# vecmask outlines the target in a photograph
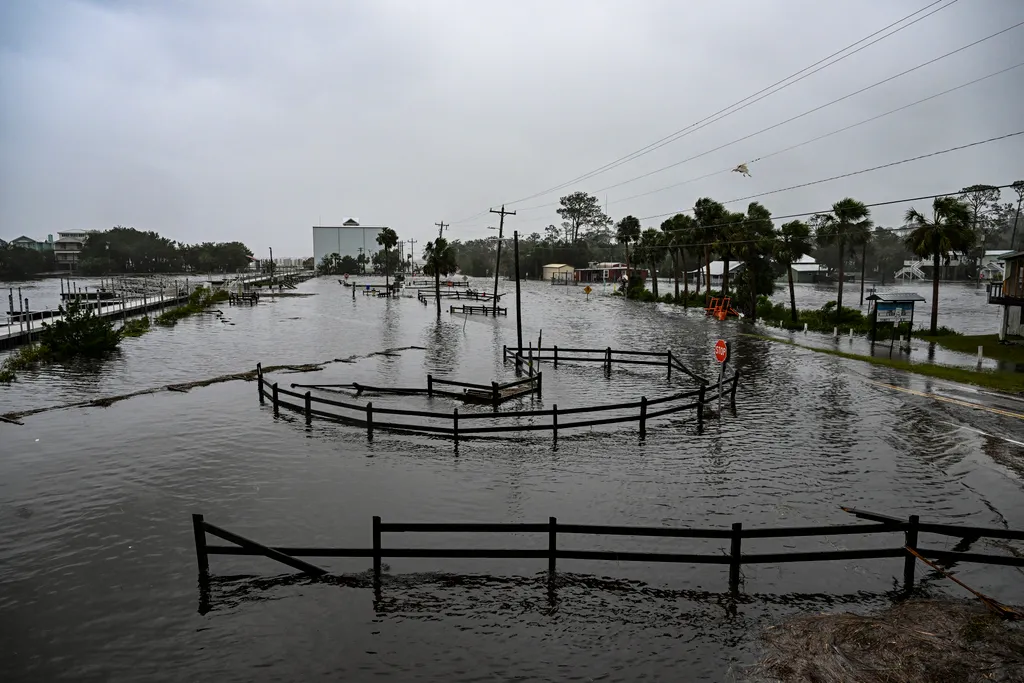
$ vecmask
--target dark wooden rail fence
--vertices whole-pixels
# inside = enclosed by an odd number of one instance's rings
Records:
[[[484,315],[485,316],[491,315],[496,316],[507,316],[508,312],[507,307],[493,306],[480,306],[466,305],[456,306],[452,305],[450,308],[450,314]]]
[[[557,369],[558,362],[601,362],[606,371],[610,371],[613,364],[665,367],[669,379],[674,368],[702,384],[709,384],[710,380],[699,375],[688,368],[672,354],[671,349],[661,352],[626,350],[615,350],[608,347],[601,349],[571,348],[560,348],[556,345],[551,347],[535,348],[531,345],[524,348],[503,346],[503,357],[506,361],[511,360],[518,364],[548,361]]]
[[[380,581],[382,558],[525,558],[548,559],[548,573],[555,574],[558,559],[628,562],[705,564],[729,565],[729,590],[738,591],[743,565],[892,558],[904,558],[904,588],[909,591],[914,586],[914,556],[906,549],[911,548],[923,556],[951,563],[964,562],[1024,567],[1024,558],[1020,557],[925,548],[918,545],[918,535],[924,533],[965,539],[992,538],[1024,540],[1024,531],[948,524],[922,523],[916,514],[905,520],[871,512],[842,508],[848,512],[871,523],[771,528],[744,528],[742,523],[733,523],[730,528],[679,528],[564,524],[551,517],[544,523],[386,523],[376,516],[372,520],[372,548],[351,548],[269,547],[205,522],[202,514],[192,514],[199,573],[204,577],[209,571],[208,555],[263,555],[311,575],[325,574],[326,570],[299,559],[303,557],[323,557],[372,558],[375,580]],[[387,533],[535,533],[547,535],[547,547],[530,549],[385,547],[382,536]],[[604,551],[569,549],[558,543],[558,535],[717,539],[729,541],[729,553],[701,554],[668,552]],[[894,533],[903,535],[902,546],[844,550],[750,553],[743,553],[743,539],[818,537]],[[235,544],[230,546],[206,544],[207,533]]]
[[[556,440],[558,431],[618,423],[638,423],[641,439],[646,438],[647,423],[650,419],[696,409],[698,428],[703,426],[705,405],[718,399],[717,388],[713,394],[703,385],[696,389],[651,399],[643,397],[636,401],[565,409],[535,410],[459,414],[457,408],[450,413],[392,408],[373,408],[371,403],[364,405],[333,400],[280,388],[276,383],[270,384],[269,391],[261,367],[257,365],[257,380],[261,401],[270,398],[276,416],[282,407],[302,414],[309,420],[315,416],[365,428],[371,440],[375,430],[432,434],[452,436],[457,443],[460,437],[468,434],[479,435],[531,431],[551,431]],[[427,396],[444,395],[459,397],[464,395],[435,389],[434,385],[469,387],[490,393],[494,391],[494,386],[438,379],[428,375]],[[549,416],[551,423],[511,424],[497,424],[479,427],[459,427],[459,420],[488,420],[494,422]],[[418,417],[450,422],[450,426],[375,421],[373,414]],[[557,421],[559,416],[615,411],[638,410],[638,414],[564,422]],[[728,394],[730,402],[734,406],[739,372],[723,384],[723,395]],[[540,395],[543,372],[534,376],[510,384],[514,385],[534,381]],[[346,415],[316,408],[314,404],[352,411],[357,415]],[[677,402],[686,399],[697,399],[651,411],[651,406]],[[302,404],[287,399],[301,399]]]

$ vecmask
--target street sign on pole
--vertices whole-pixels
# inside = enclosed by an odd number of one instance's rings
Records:
[[[593,291],[591,287],[589,285],[585,286],[583,291],[584,291],[587,296],[587,300],[589,300],[589,294]]]
[[[714,351],[715,357],[717,361],[724,364],[728,361],[730,351],[728,341],[720,339],[715,342]]]
[[[716,359],[720,364],[720,372],[718,384],[718,409],[720,415],[721,409],[723,385],[725,370],[730,354],[730,349],[728,341],[721,339],[716,341],[714,348],[714,354]]]

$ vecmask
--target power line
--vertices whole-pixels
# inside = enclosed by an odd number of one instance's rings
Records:
[[[659,140],[599,168],[540,192],[506,203],[514,204],[562,189],[572,184],[589,178],[645,155],[661,147],[741,110],[863,50],[954,4],[958,0],[953,0],[921,17],[831,62],[822,64],[879,34],[946,0],[937,0],[897,21],[798,71],[749,96]]]
[[[688,158],[615,184],[601,188],[595,192],[601,192],[628,184],[675,167],[702,157],[804,117],[884,84],[958,53],[1014,29],[1024,26],[1024,20],[1014,25],[911,68],[836,99],[775,124]]]
[[[755,163],[793,150],[860,126],[953,92],[1024,66],[1024,61],[1014,65],[921,99],[830,132],[758,157],[747,163]],[[652,190],[612,201],[613,204],[653,194],[713,176],[731,172],[733,168],[724,169]],[[532,208],[543,208],[538,206],[521,209],[519,211],[526,211]]]
[[[819,184],[895,166],[984,144],[1017,136],[1024,135],[1024,130],[1003,135],[913,157],[843,174],[747,196],[722,202],[724,204],[735,203],[769,195]],[[693,211],[691,209],[643,217],[639,220],[646,220],[673,215],[687,211]]]
[[[777,123],[669,165],[599,189],[595,193],[619,187],[684,164],[794,121],[918,70],[1024,25],[1023,21],[894,75]],[[1024,65],[1020,63],[1013,66],[909,104],[818,137],[758,158],[753,161],[765,159],[782,153],[905,109]],[[615,203],[650,194],[691,182],[708,178],[728,171],[716,171],[680,183],[676,183],[659,189],[614,201]],[[557,205],[559,202],[551,202],[521,209],[523,212]]]

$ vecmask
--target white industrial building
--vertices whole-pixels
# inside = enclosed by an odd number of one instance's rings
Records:
[[[356,218],[350,218],[340,226],[313,226],[313,254],[315,263],[319,264],[323,257],[335,253],[341,257],[348,256],[356,258],[361,254],[365,255],[368,259],[381,248],[376,241],[378,235],[384,226],[361,226]]]

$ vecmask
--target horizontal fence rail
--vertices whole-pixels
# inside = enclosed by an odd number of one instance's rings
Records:
[[[915,557],[910,551],[948,563],[963,562],[1024,567],[1024,558],[919,547],[918,534],[930,533],[967,539],[990,538],[1024,540],[1024,531],[943,524],[922,523],[915,514],[904,520],[877,514],[870,523],[820,526],[745,529],[741,523],[733,523],[730,528],[680,528],[562,524],[552,517],[545,523],[386,523],[376,516],[372,518],[372,548],[350,548],[269,547],[205,522],[202,514],[192,514],[199,573],[204,576],[209,573],[209,555],[262,555],[310,575],[322,575],[327,571],[298,557],[328,557],[373,558],[374,579],[380,580],[383,558],[505,558],[548,559],[548,571],[554,575],[559,559],[657,563],[713,564],[729,566],[729,590],[738,590],[742,565],[892,558],[904,558],[904,588],[909,591],[914,585]],[[730,542],[728,551],[708,554],[668,552],[607,551],[566,548],[558,541],[561,536],[597,536],[717,539]],[[446,533],[535,534],[546,536],[547,546],[523,549],[384,547],[383,534],[419,534]],[[901,546],[844,550],[743,553],[743,539],[814,537],[824,538],[854,534],[903,534]],[[207,545],[207,533],[235,545]],[[858,516],[870,519],[873,513],[842,508]]]
[[[281,408],[304,414],[308,423],[315,416],[365,428],[369,440],[377,430],[431,434],[450,437],[457,442],[463,436],[534,431],[551,431],[556,442],[560,431],[603,425],[637,423],[641,440],[646,438],[647,421],[691,410],[696,411],[698,429],[703,427],[706,406],[722,397],[734,406],[740,372],[724,381],[720,395],[716,388],[702,385],[697,389],[651,399],[642,396],[638,401],[563,409],[554,404],[551,409],[497,412],[496,406],[504,397],[503,393],[525,387],[520,395],[531,393],[542,394],[543,372],[506,384],[494,383],[487,385],[428,377],[427,395],[467,399],[468,394],[444,391],[434,386],[452,386],[479,393],[480,403],[493,403],[496,412],[478,412],[460,413],[457,407],[450,413],[394,408],[374,407],[372,401],[363,405],[315,396],[308,390],[302,393],[280,387],[264,378],[261,365],[257,365],[258,396],[262,405],[269,399],[276,415]],[[418,417],[443,422],[443,424],[421,424],[386,422],[374,418],[378,415]],[[584,415],[602,413],[609,411],[637,411],[626,415],[567,421],[558,419],[567,415]],[[486,420],[495,424],[487,426],[460,427],[461,422]],[[550,418],[545,422],[523,423],[508,423],[526,418]],[[383,393],[422,393],[416,389],[383,390]],[[351,412],[347,414],[322,409],[314,406],[327,406]],[[354,384],[349,386],[366,391],[368,387]],[[314,385],[291,385],[302,388],[318,388]],[[665,406],[652,411],[651,406]]]
[[[666,368],[669,380],[674,369],[705,385],[710,384],[710,380],[699,375],[688,368],[669,349],[664,352],[610,349],[561,347],[556,345],[549,347],[535,347],[531,345],[526,347],[503,347],[503,358],[507,361],[511,360],[519,364],[526,363],[531,366],[549,361],[556,369],[559,362],[600,362],[608,372],[614,364],[625,365],[642,365]]]

